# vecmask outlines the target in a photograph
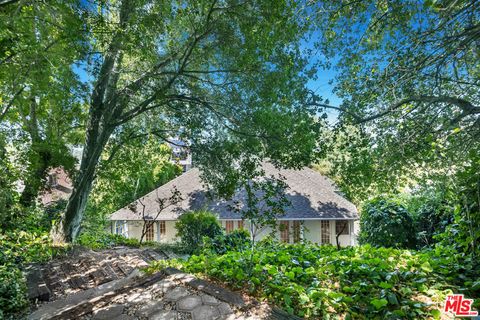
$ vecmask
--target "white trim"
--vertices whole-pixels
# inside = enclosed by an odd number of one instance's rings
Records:
[[[313,221],[328,220],[348,220],[352,221],[359,220],[359,218],[279,218],[275,220],[277,220],[284,221],[282,220],[291,221],[295,221],[300,220],[298,221],[309,220]],[[110,221],[143,221],[143,219],[110,219]],[[237,221],[244,220],[246,219],[236,218],[218,218],[219,221],[224,221],[228,220]],[[176,221],[179,219],[159,219],[155,220],[151,219],[149,219],[145,221],[161,221],[159,220],[166,221]]]
[[[317,220],[348,220],[352,221],[359,220],[359,218],[279,218],[275,220],[277,220],[283,221],[281,220],[290,221],[298,221],[309,220],[313,221]],[[242,219],[234,218],[236,219],[225,218],[219,218],[218,220],[222,221],[229,220],[235,220],[233,221],[244,220]]]

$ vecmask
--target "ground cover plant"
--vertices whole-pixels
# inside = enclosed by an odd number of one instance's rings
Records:
[[[20,314],[28,305],[28,301],[26,297],[26,285],[24,276],[22,270],[30,263],[47,261],[57,255],[66,251],[68,247],[54,247],[48,233],[40,229],[34,230],[0,230],[0,319],[18,319]]]
[[[385,248],[375,248],[368,245],[338,249],[332,246],[319,246],[312,244],[285,244],[262,242],[253,253],[249,249],[241,251],[228,251],[221,256],[210,250],[204,250],[201,254],[192,256],[187,260],[179,260],[153,263],[150,267],[150,271],[161,269],[167,264],[175,266],[192,273],[223,282],[234,289],[245,290],[259,298],[263,298],[291,313],[306,318],[343,319],[391,319],[440,318],[441,313],[440,309],[447,293],[463,293],[472,298],[480,296],[480,283],[476,277],[479,273],[479,267],[470,259],[443,248],[420,251]]]

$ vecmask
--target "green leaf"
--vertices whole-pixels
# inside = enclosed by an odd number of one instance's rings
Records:
[[[436,309],[435,309],[431,311],[431,314],[434,319],[439,319],[441,318],[441,314],[440,310]]]
[[[428,261],[426,262],[425,262],[421,265],[421,269],[426,272],[429,273],[433,271],[433,269]]]
[[[378,285],[382,288],[385,289],[389,289],[393,287],[393,285],[389,283],[385,282],[382,282]]]
[[[369,302],[378,310],[379,310],[386,306],[388,303],[388,301],[387,300],[382,298],[383,299],[373,299]]]

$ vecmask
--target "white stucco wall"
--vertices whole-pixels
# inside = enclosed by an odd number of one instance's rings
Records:
[[[303,235],[303,239],[316,243],[321,244],[321,220],[304,220],[300,222],[304,230],[300,233]],[[349,235],[339,235],[339,244],[342,246],[356,245],[356,235],[355,222],[353,221],[349,221]],[[330,220],[329,222],[330,236],[329,244],[336,245],[336,220]],[[257,231],[256,240],[260,240],[271,232],[271,227],[267,227]],[[289,237],[289,242],[293,244],[293,221],[289,221],[290,234]],[[248,221],[244,221],[244,228],[250,232],[250,224]],[[226,220],[220,220],[222,227],[226,228]],[[238,229],[238,222],[234,220],[234,229]],[[280,240],[280,232],[276,231],[276,238]]]
[[[157,222],[154,223],[154,241],[165,243],[171,243],[176,241],[176,232],[175,225],[176,221],[165,221],[165,234],[161,235],[159,231],[159,223]],[[136,239],[140,240],[141,238],[143,227],[143,221],[127,221],[128,234],[128,238]],[[112,232],[115,233],[115,221],[112,221]]]
[[[305,240],[320,244],[321,244],[321,220],[305,220],[300,222],[302,227],[301,236]],[[171,243],[177,241],[175,225],[176,221],[165,221],[166,233],[161,237],[158,228],[158,223],[154,223],[154,241],[165,243]],[[358,225],[358,221],[349,221],[349,235],[339,235],[339,242],[341,246],[357,245]],[[143,221],[128,221],[128,237],[140,240],[143,226]],[[329,220],[330,238],[330,244],[336,245],[335,230],[336,220]],[[270,226],[256,231],[256,241],[260,240],[272,232]],[[293,243],[293,221],[289,221],[290,233],[288,242]],[[248,231],[250,231],[250,224],[248,221],[244,221],[244,228]],[[238,220],[234,220],[234,230],[239,228]],[[222,227],[226,228],[226,220],[220,220]],[[280,240],[280,231],[275,232],[276,238]],[[113,226],[112,231],[115,232],[115,225],[113,221]]]

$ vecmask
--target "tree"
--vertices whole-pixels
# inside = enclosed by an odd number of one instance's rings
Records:
[[[179,175],[182,171],[179,166],[170,162],[172,149],[154,136],[134,136],[130,134],[124,135],[119,135],[107,146],[99,165],[96,179],[86,211],[86,218],[83,224],[84,228],[95,228],[104,224],[107,215],[129,204]]]
[[[147,232],[149,227],[153,225],[158,219],[163,210],[164,210],[171,206],[175,205],[183,200],[179,191],[174,187],[171,191],[172,195],[168,198],[161,198],[157,196],[156,201],[158,205],[158,208],[154,214],[153,212],[153,216],[149,215],[147,216],[145,211],[147,206],[139,198],[137,201],[142,207],[142,218],[143,222],[142,231],[140,239],[140,243],[142,243]],[[136,205],[132,207],[136,209]]]
[[[327,109],[334,109],[340,112],[340,126],[351,124],[358,125],[370,141],[372,160],[378,163],[377,172],[386,179],[419,172],[423,173],[439,167],[446,168],[451,167],[454,158],[456,164],[463,162],[469,151],[477,148],[480,124],[478,45],[480,27],[478,5],[475,1],[446,1],[427,1],[422,5],[414,1],[376,1],[318,2],[315,7],[318,25],[324,32],[319,44],[322,53],[336,62],[335,66],[338,73],[335,83],[336,94],[344,101],[338,106],[332,106],[318,97],[312,96],[311,103]]]
[[[237,196],[241,199],[235,199],[234,204],[230,209],[241,214],[242,220],[249,221],[249,232],[251,237],[252,255],[254,249],[257,237],[266,227],[270,227],[273,235],[277,229],[277,219],[285,214],[285,210],[290,204],[285,192],[288,187],[282,176],[276,177],[275,176],[265,177],[261,174],[245,180],[240,186],[243,191]]]
[[[300,40],[308,29],[307,19],[301,19],[301,9],[295,3],[286,1],[218,2],[214,0],[176,3],[124,0],[112,2],[95,2],[96,16],[90,17],[88,33],[91,45],[99,52],[89,66],[94,84],[91,94],[83,157],[66,210],[63,228],[67,241],[73,241],[78,233],[99,160],[111,136],[116,134],[133,119],[158,119],[160,124],[150,130],[158,132],[165,123],[181,132],[182,137],[190,138],[200,154],[203,150],[212,151],[212,142],[220,150],[211,155],[218,160],[212,163],[203,162],[206,169],[218,163],[219,155],[231,152],[237,156],[245,157],[253,154],[263,158],[270,157],[279,163],[298,166],[311,160],[317,123],[313,122],[314,108],[305,108],[300,102],[305,96],[305,86],[309,73],[306,60],[300,48]],[[227,150],[232,143],[240,145],[232,150]],[[238,151],[240,146],[246,147],[244,151]],[[199,163],[207,157],[201,156]]]
[[[75,159],[71,156],[67,145],[79,143],[82,132],[82,126],[84,111],[82,107],[84,86],[72,69],[72,63],[81,58],[85,50],[82,44],[81,21],[75,1],[51,1],[47,3],[34,1],[21,1],[17,3],[11,2],[0,11],[0,92],[0,121],[3,129],[9,131],[9,141],[14,143],[16,148],[21,150],[24,169],[23,180],[25,187],[20,198],[20,203],[27,207],[31,205],[44,185],[48,170],[53,167],[63,166],[67,171],[73,172]]]

